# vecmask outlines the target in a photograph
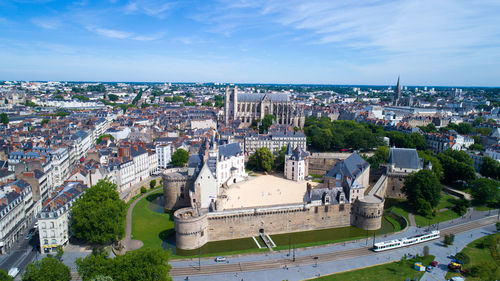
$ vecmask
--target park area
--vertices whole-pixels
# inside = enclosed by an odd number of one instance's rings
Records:
[[[430,264],[430,262],[434,260],[434,256],[430,255],[425,257],[399,261],[352,271],[334,274],[318,278],[313,280],[321,281],[336,280],[336,281],[349,280],[365,281],[380,280],[388,281],[393,280],[418,280],[423,276],[424,272],[421,272],[414,269],[414,264],[417,262],[422,262],[422,264],[426,266]]]
[[[444,193],[443,192],[441,198],[437,207],[436,206],[437,211],[435,216],[430,218],[426,217],[416,214],[414,215],[416,226],[426,226],[458,218],[461,216],[452,210],[453,205],[456,198],[451,195]],[[401,199],[393,199],[387,198],[385,205],[385,212],[391,212],[395,214],[399,215],[405,218],[409,221],[409,214],[413,211],[407,200]]]
[[[464,261],[464,269],[465,269],[471,272],[466,275],[466,280],[476,281],[477,280],[500,280],[500,235],[498,232],[497,234],[489,235],[476,240],[468,244],[461,252],[467,256],[468,260]],[[457,276],[462,276],[460,273],[450,272],[445,276],[447,280],[452,277]]]
[[[172,215],[164,212],[163,203],[162,190],[160,189],[139,200],[134,209],[132,215],[132,239],[141,240],[144,244],[143,248],[158,248],[172,251],[173,258],[181,258],[197,256],[211,256],[237,254],[255,252],[268,251],[260,237],[229,240],[209,242],[199,249],[193,250],[180,250],[175,247],[175,240],[174,223]],[[384,217],[381,230],[374,231],[367,231],[352,226],[339,228],[271,235],[277,246],[276,250],[287,250],[292,243],[295,248],[327,244],[371,237],[375,234],[380,235],[389,233],[400,230],[406,226],[404,220],[401,223],[396,217],[388,215]],[[258,247],[255,241],[256,239],[262,248]]]

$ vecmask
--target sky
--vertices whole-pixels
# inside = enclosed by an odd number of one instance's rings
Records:
[[[0,80],[78,81],[149,81],[248,83],[394,85],[399,74],[403,85],[470,86],[500,86],[500,0],[331,0],[327,1],[305,0],[178,0],[174,1],[144,0],[57,1],[45,0],[0,0]]]

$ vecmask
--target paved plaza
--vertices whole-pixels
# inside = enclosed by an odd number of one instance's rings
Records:
[[[221,204],[223,210],[241,208],[257,207],[290,204],[299,204],[303,203],[305,194],[307,189],[307,181],[301,181],[299,182],[285,179],[279,176],[273,175],[260,175],[255,177],[251,177],[245,181],[230,185],[228,189],[222,191],[223,198]],[[319,183],[310,182],[313,187]]]

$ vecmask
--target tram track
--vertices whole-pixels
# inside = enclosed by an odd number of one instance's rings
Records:
[[[371,246],[352,249],[325,253],[307,256],[297,256],[294,261],[288,258],[258,261],[209,265],[201,266],[201,269],[197,266],[183,267],[173,267],[170,272],[170,276],[179,276],[202,275],[225,273],[232,273],[263,270],[278,269],[290,266],[300,266],[333,261],[337,260],[354,258],[378,254],[370,250]],[[496,222],[496,217],[485,218],[446,228],[441,230],[441,236],[448,234],[455,234],[486,226]]]

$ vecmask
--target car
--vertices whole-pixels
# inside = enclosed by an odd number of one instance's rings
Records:
[[[433,261],[429,264],[432,265],[430,266],[437,267],[438,263],[437,261]]]
[[[215,258],[215,262],[226,262],[227,260],[225,257],[219,256]]]
[[[16,267],[13,268],[12,268],[8,271],[8,275],[12,277],[16,277],[18,275],[19,271],[20,270]]]
[[[427,272],[431,272],[433,268],[433,267],[429,265],[426,269]]]

